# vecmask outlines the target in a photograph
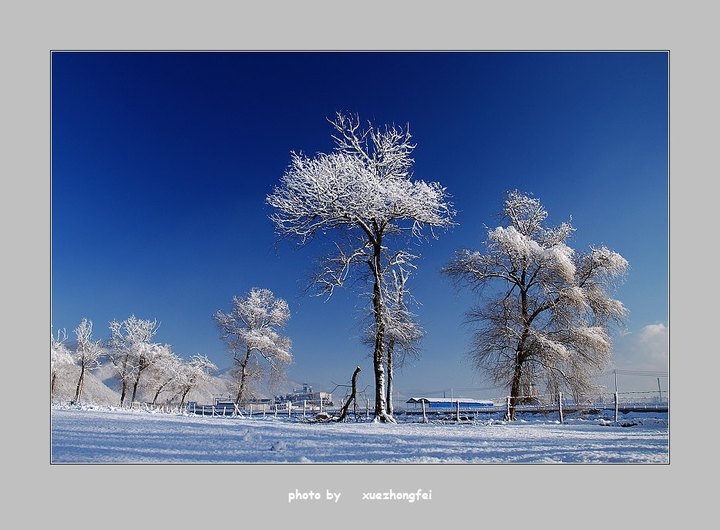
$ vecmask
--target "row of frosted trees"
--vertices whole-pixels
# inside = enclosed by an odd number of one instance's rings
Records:
[[[369,301],[363,341],[369,346],[374,376],[375,420],[394,423],[392,404],[393,371],[409,355],[415,354],[423,332],[410,308],[413,301],[409,282],[418,262],[418,244],[455,225],[455,212],[443,185],[413,178],[414,150],[409,127],[361,125],[360,118],[338,114],[331,120],[335,149],[311,157],[292,152],[290,164],[266,200],[278,235],[304,245],[317,238],[331,240],[334,252],[321,258],[312,283],[318,294],[329,297],[351,279]],[[592,389],[592,376],[610,363],[612,347],[608,326],[623,321],[627,309],[609,295],[629,266],[621,255],[602,246],[579,252],[567,245],[575,229],[568,222],[552,227],[545,222],[549,214],[537,198],[518,191],[508,191],[501,213],[506,225],[489,229],[482,250],[459,249],[442,270],[443,274],[478,293],[478,304],[468,311],[468,320],[477,325],[470,354],[476,367],[507,388],[510,396],[509,419],[515,419],[515,410],[530,388],[544,387],[551,393],[567,389],[578,399]],[[253,288],[245,297],[234,297],[230,312],[218,311],[213,315],[233,360],[237,404],[248,398],[248,385],[269,367],[272,378],[292,361],[291,342],[279,332],[291,316],[286,302],[266,289]],[[110,358],[122,384],[122,403],[128,390],[134,395],[143,373],[151,374],[161,366],[154,359],[171,355],[167,347],[150,343],[156,324],[131,318],[122,323],[111,322]],[[202,372],[211,365],[204,357],[193,360]],[[76,331],[78,346],[87,330],[80,326]],[[83,353],[76,349],[75,361],[80,363]],[[162,376],[154,384],[162,391]],[[82,363],[78,388],[82,387]]]
[[[134,402],[141,388],[152,395],[152,404],[156,404],[162,393],[167,401],[178,403],[182,407],[189,392],[208,379],[217,368],[207,357],[197,354],[186,360],[174,353],[170,345],[158,343],[153,340],[158,328],[158,321],[140,319],[133,315],[122,321],[112,320],[109,325],[110,337],[105,341],[93,339],[93,322],[84,318],[73,331],[72,347],[65,330],[58,330],[51,338],[51,397],[55,394],[56,384],[59,378],[77,375],[73,402],[81,403],[87,374],[105,362],[109,362],[118,381],[120,393],[120,406]]]

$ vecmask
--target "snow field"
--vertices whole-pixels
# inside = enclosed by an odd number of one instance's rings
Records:
[[[359,463],[418,464],[566,463],[597,464],[603,463],[669,464],[669,436],[667,416],[655,414],[644,418],[638,413],[630,422],[626,417],[618,426],[603,418],[570,418],[564,424],[545,418],[521,420],[511,423],[488,419],[467,423],[413,423],[383,424],[371,422],[355,423],[308,423],[270,417],[247,419],[165,414],[107,408],[74,408],[57,406],[52,409],[51,463],[197,463],[202,464],[251,463],[301,464]]]

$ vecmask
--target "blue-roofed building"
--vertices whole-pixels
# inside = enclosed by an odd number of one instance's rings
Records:
[[[455,398],[437,397],[430,398],[426,397],[412,397],[405,403],[410,404],[421,405],[424,401],[427,409],[455,409],[459,405],[461,409],[473,409],[490,408],[494,406],[493,400],[480,400],[471,398],[453,397]]]

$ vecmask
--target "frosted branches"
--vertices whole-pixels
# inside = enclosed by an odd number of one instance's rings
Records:
[[[291,164],[266,202],[276,210],[271,217],[281,235],[297,236],[303,241],[320,231],[356,224],[372,240],[373,222],[384,230],[391,227],[400,228],[399,221],[409,221],[409,227],[416,235],[424,224],[433,227],[445,227],[451,225],[454,212],[447,199],[446,189],[436,183],[410,179],[413,160],[410,156],[415,146],[410,143],[410,133],[393,127],[380,131],[371,126],[365,131],[359,131],[359,120],[338,115],[332,123],[338,133],[335,137],[337,149],[329,154],[319,154],[312,159],[297,153],[291,153]]]
[[[56,381],[59,373],[74,365],[74,358],[66,346],[65,343],[67,339],[67,333],[65,329],[60,329],[54,334],[51,333],[50,340],[51,378],[51,396],[54,395]]]
[[[252,288],[246,297],[242,298],[235,296],[232,301],[232,309],[228,314],[219,309],[215,314],[215,319],[221,331],[221,338],[227,342],[236,350],[248,349],[259,354],[271,363],[278,362],[289,363],[292,359],[289,339],[280,335],[276,329],[284,327],[290,317],[289,307],[286,301],[276,297],[269,289]]]
[[[100,341],[93,340],[92,335],[93,329],[93,325],[92,321],[83,318],[79,325],[73,330],[76,337],[76,342],[75,357],[77,364],[83,366],[87,369],[91,369],[99,365],[99,359],[104,352],[103,348]]]
[[[65,343],[67,339],[67,333],[65,329],[60,329],[55,334],[51,334],[51,345],[50,349],[51,357],[51,368],[54,370],[63,365],[71,365],[75,363]]]
[[[415,235],[420,234],[423,225],[434,227],[449,226],[452,213],[446,199],[446,191],[437,183],[429,183],[402,178],[395,174],[384,177],[376,173],[359,157],[341,153],[321,154],[312,159],[293,152],[290,166],[281,179],[281,185],[276,188],[266,201],[276,210],[271,217],[281,235],[297,236],[303,243],[317,233],[350,225],[356,225],[372,239],[372,224],[398,230],[403,228],[402,221],[409,221],[409,228]]]
[[[315,276],[312,283],[317,287],[320,294],[327,295],[328,299],[333,293],[335,288],[344,286],[354,264],[362,262],[366,262],[371,259],[372,253],[369,244],[361,244],[360,248],[349,251],[336,244],[337,253],[331,256],[327,256],[321,259],[318,267],[319,271]]]

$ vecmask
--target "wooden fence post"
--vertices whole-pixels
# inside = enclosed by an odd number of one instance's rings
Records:
[[[288,413],[288,417],[290,418],[291,416],[292,404],[289,400],[287,403]]]
[[[459,424],[460,420],[460,403],[458,399],[456,402],[456,420]]]
[[[426,403],[424,399],[422,401],[421,399],[422,411],[423,423],[427,423],[426,408]]]

